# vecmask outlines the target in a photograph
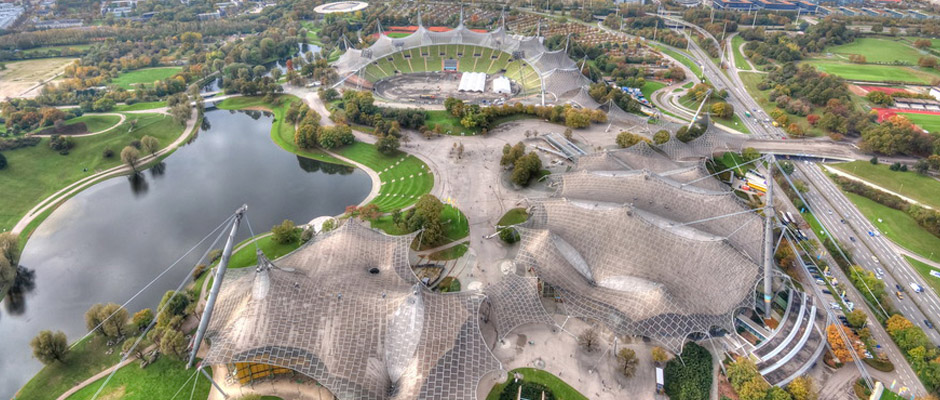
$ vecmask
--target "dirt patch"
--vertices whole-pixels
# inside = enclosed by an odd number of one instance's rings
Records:
[[[264,111],[265,112],[273,112],[270,108],[262,106],[251,106],[249,107],[240,108],[239,110]]]
[[[68,125],[64,125],[60,128],[50,127],[42,130],[37,134],[44,135],[76,135],[81,134],[88,133],[87,127],[84,122],[79,122],[77,123]]]
[[[121,386],[106,394],[99,396],[99,399],[104,400],[117,400],[123,398],[125,394],[126,390],[125,386]]]
[[[14,97],[18,97],[22,95],[30,89],[36,86],[44,83],[62,73],[67,66],[77,59],[71,58],[47,58],[42,59],[19,61],[6,64],[6,69],[0,72],[0,98]]]
[[[857,85],[852,84],[848,84],[848,89],[854,94],[863,97],[867,95],[868,91]]]

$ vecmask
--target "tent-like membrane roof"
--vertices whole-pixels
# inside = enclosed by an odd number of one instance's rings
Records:
[[[350,220],[333,231],[319,235],[297,250],[272,263],[262,257],[257,268],[232,269],[224,281],[207,334],[211,347],[205,360],[206,364],[261,363],[291,369],[315,379],[340,399],[475,399],[479,381],[485,373],[500,368],[480,334],[478,312],[484,296],[475,292],[444,294],[432,293],[417,281],[409,266],[409,246],[415,235],[388,236]]]

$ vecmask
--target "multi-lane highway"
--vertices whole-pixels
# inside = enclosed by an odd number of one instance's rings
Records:
[[[900,291],[904,299],[899,299],[896,294],[889,297],[894,306],[910,320],[924,329],[931,341],[940,346],[940,333],[934,328],[929,327],[925,321],[929,320],[934,326],[940,322],[940,299],[928,286],[907,261],[897,253],[885,237],[859,211],[817,165],[800,164],[793,175],[807,182],[810,190],[804,195],[817,212],[817,217],[835,239],[842,243],[850,252],[854,262],[867,270],[877,273],[882,270],[887,292],[893,294]],[[925,289],[922,293],[917,293],[911,288],[910,283],[916,283]]]

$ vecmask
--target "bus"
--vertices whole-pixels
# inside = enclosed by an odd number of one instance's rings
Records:
[[[746,111],[744,112],[747,118],[750,118],[751,116],[750,112]]]
[[[761,175],[753,170],[749,170],[745,175],[746,184],[751,188],[762,192],[766,192],[768,184],[767,180]]]

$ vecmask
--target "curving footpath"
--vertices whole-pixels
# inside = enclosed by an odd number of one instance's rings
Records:
[[[125,174],[133,170],[127,166],[122,164],[88,176],[61,189],[40,202],[25,214],[10,231],[18,236],[34,220],[45,212],[57,206],[62,200],[66,199],[102,179]],[[187,141],[197,127],[198,115],[188,121],[180,136],[171,144],[151,155],[143,157],[139,160],[138,165],[142,165],[169,154]]]
[[[125,115],[118,113],[112,113],[101,113],[87,114],[85,115],[100,116],[115,116],[119,117],[119,121],[115,124],[102,130],[94,132],[78,134],[68,135],[63,135],[69,137],[80,137],[91,136],[107,132],[112,130],[124,123],[126,119]],[[30,136],[41,137],[50,137],[54,134],[35,134]]]

